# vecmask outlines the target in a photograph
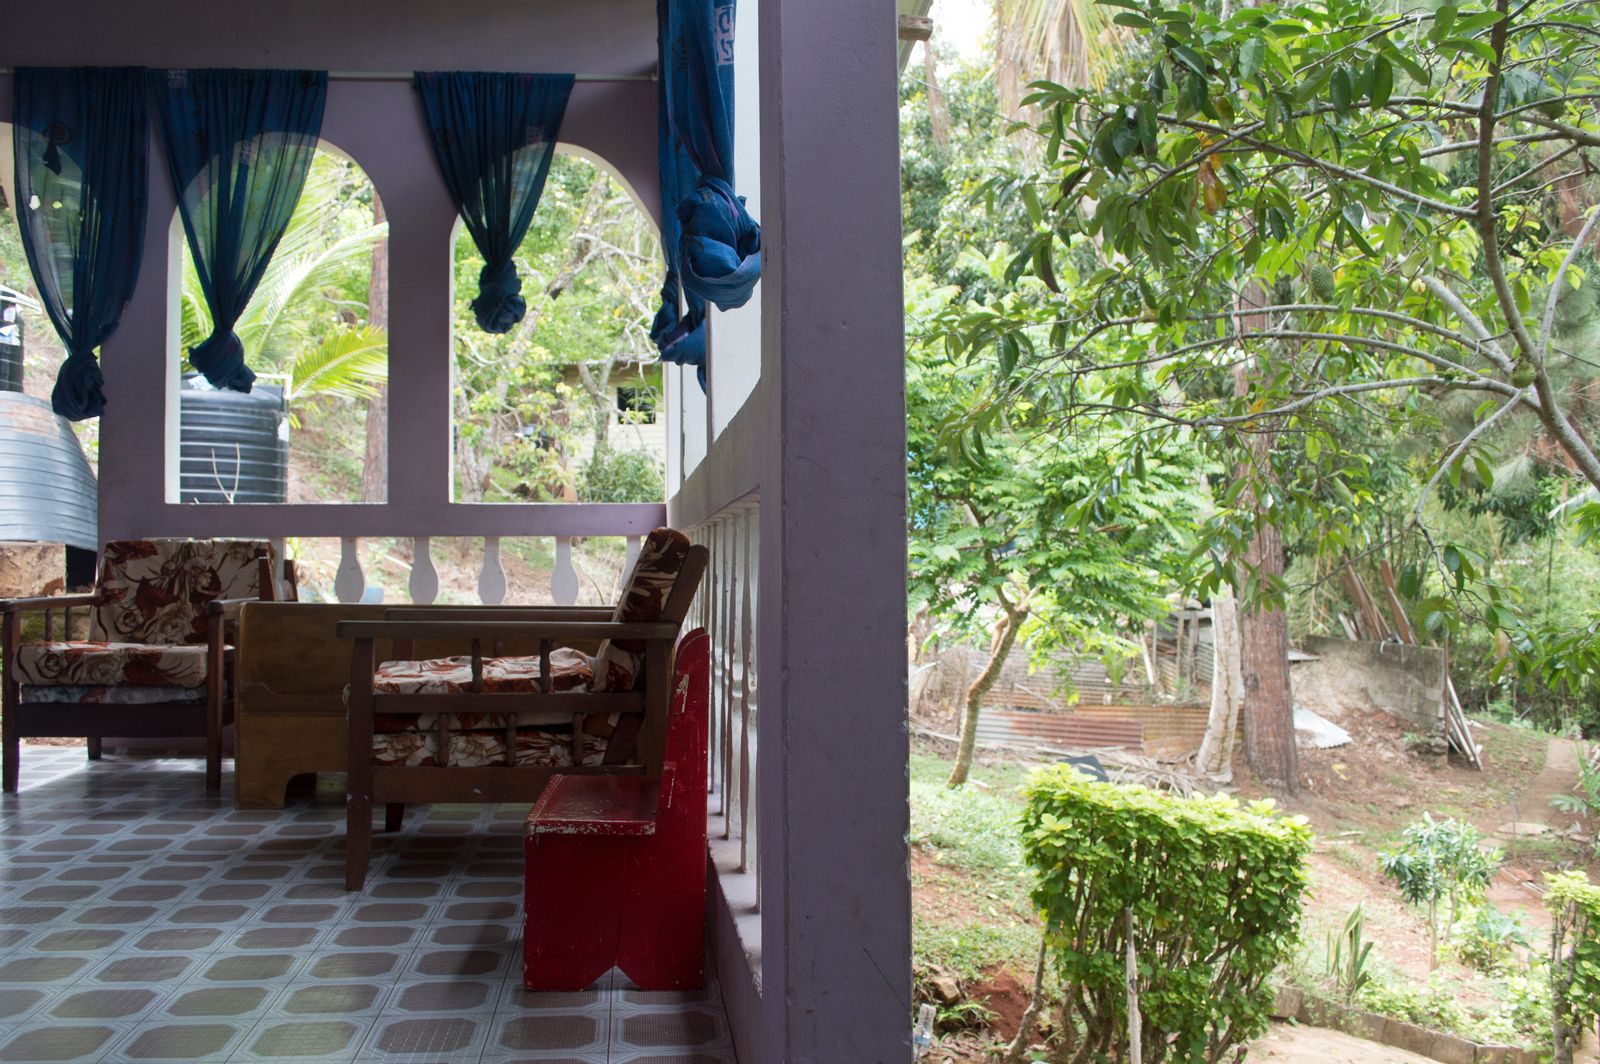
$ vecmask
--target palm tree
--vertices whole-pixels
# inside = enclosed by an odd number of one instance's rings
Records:
[[[1031,81],[1047,80],[1070,86],[1101,86],[1117,58],[1126,35],[1112,23],[1107,10],[1094,0],[995,0],[996,83],[1002,105],[1008,113],[1016,113]]]
[[[292,405],[294,400],[318,395],[370,399],[387,377],[387,331],[382,327],[345,320],[318,338],[311,315],[304,313],[309,301],[321,299],[333,307],[340,301],[325,294],[337,288],[352,264],[369,262],[373,246],[385,238],[388,224],[375,222],[346,232],[336,232],[333,223],[341,207],[340,192],[344,177],[339,162],[319,152],[288,226],[261,281],[235,326],[248,365],[277,368],[287,376],[286,400]],[[211,335],[213,325],[193,260],[185,249],[182,283],[181,344],[186,351]]]

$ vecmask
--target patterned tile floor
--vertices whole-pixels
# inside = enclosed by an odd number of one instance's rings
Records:
[[[531,994],[520,989],[521,808],[443,805],[409,810],[403,833],[378,837],[367,890],[353,895],[342,890],[343,800],[338,778],[279,812],[235,811],[227,777],[222,798],[206,797],[199,761],[111,754],[91,765],[80,748],[24,747],[21,793],[0,796],[0,1061],[561,1061],[592,1064],[732,1064],[735,1060],[717,989],[677,995],[633,991],[617,973],[583,994]]]

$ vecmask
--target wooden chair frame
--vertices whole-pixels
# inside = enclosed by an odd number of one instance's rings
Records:
[[[388,610],[384,621],[346,621],[337,626],[338,638],[352,640],[351,677],[348,702],[348,764],[346,888],[362,890],[371,856],[373,807],[385,805],[385,830],[399,830],[406,804],[426,802],[498,803],[512,801],[533,803],[554,774],[639,774],[659,779],[670,704],[674,645],[708,562],[708,550],[699,545],[690,548],[656,623],[611,622],[613,607],[413,607]],[[439,750],[448,751],[450,713],[507,713],[505,764],[471,767],[373,765],[371,756],[376,714],[416,715],[439,712]],[[469,646],[474,691],[443,694],[374,694],[378,639],[394,640],[396,660],[403,660],[412,639],[446,640]],[[643,681],[627,692],[552,692],[550,657],[556,647],[607,640],[643,641]],[[541,689],[537,694],[482,692],[483,660],[510,640],[538,644],[541,663]],[[516,766],[517,717],[544,713],[538,725],[570,726],[574,734],[568,766]],[[588,718],[620,714],[602,765],[583,766],[581,734]]]
[[[44,613],[44,641],[54,640],[54,615],[59,610],[63,616],[63,638],[71,640],[72,609],[95,607],[98,593],[0,600],[0,658],[5,668],[0,684],[0,743],[3,747],[3,791],[17,792],[20,770],[20,743],[23,738],[66,736],[87,738],[89,760],[100,760],[103,737],[204,737],[206,742],[206,791],[218,792],[221,785],[222,731],[232,720],[232,703],[227,691],[226,674],[234,653],[225,636],[230,625],[236,626],[239,609],[248,602],[275,600],[271,553],[258,554],[260,595],[256,598],[220,599],[207,603],[209,619],[206,647],[206,696],[203,702],[165,702],[118,705],[91,703],[23,703],[15,665],[17,652],[22,645],[22,622],[26,613]]]

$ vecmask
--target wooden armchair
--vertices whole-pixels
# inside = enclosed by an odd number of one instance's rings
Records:
[[[90,759],[99,759],[102,736],[203,736],[206,740],[206,790],[220,789],[222,731],[232,717],[227,681],[233,652],[226,635],[243,603],[275,598],[271,546],[264,541],[152,540],[106,543],[95,590],[89,594],[0,601],[0,656],[5,672],[0,685],[4,791],[17,791],[22,737],[86,736]],[[24,643],[21,625],[25,614],[45,613],[44,640]],[[70,640],[71,609],[88,608],[88,640]],[[65,613],[64,640],[54,639],[54,611]]]
[[[362,889],[370,857],[373,805],[384,804],[386,829],[398,830],[408,802],[534,802],[552,776],[560,773],[660,775],[671,693],[673,648],[707,563],[707,551],[671,529],[658,529],[648,537],[616,607],[410,608],[387,610],[386,620],[340,622],[338,636],[353,641],[348,708],[347,890]],[[411,640],[447,640],[470,651],[461,656],[423,661],[378,661],[376,647],[387,638],[402,656]],[[537,648],[537,654],[500,656],[501,648],[518,644]],[[576,648],[599,646],[593,658]]]

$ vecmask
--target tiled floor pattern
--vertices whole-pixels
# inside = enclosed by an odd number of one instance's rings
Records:
[[[207,798],[198,761],[122,755],[87,764],[82,748],[24,748],[21,793],[0,797],[0,1061],[560,1061],[593,1064],[729,1064],[735,1060],[717,989],[679,995],[638,992],[614,973],[602,987],[578,994],[528,994],[520,980],[521,808],[443,805],[409,810],[403,833],[378,837],[367,890],[349,895],[343,889],[343,799],[338,780],[280,812],[235,811],[228,778],[221,798]]]

